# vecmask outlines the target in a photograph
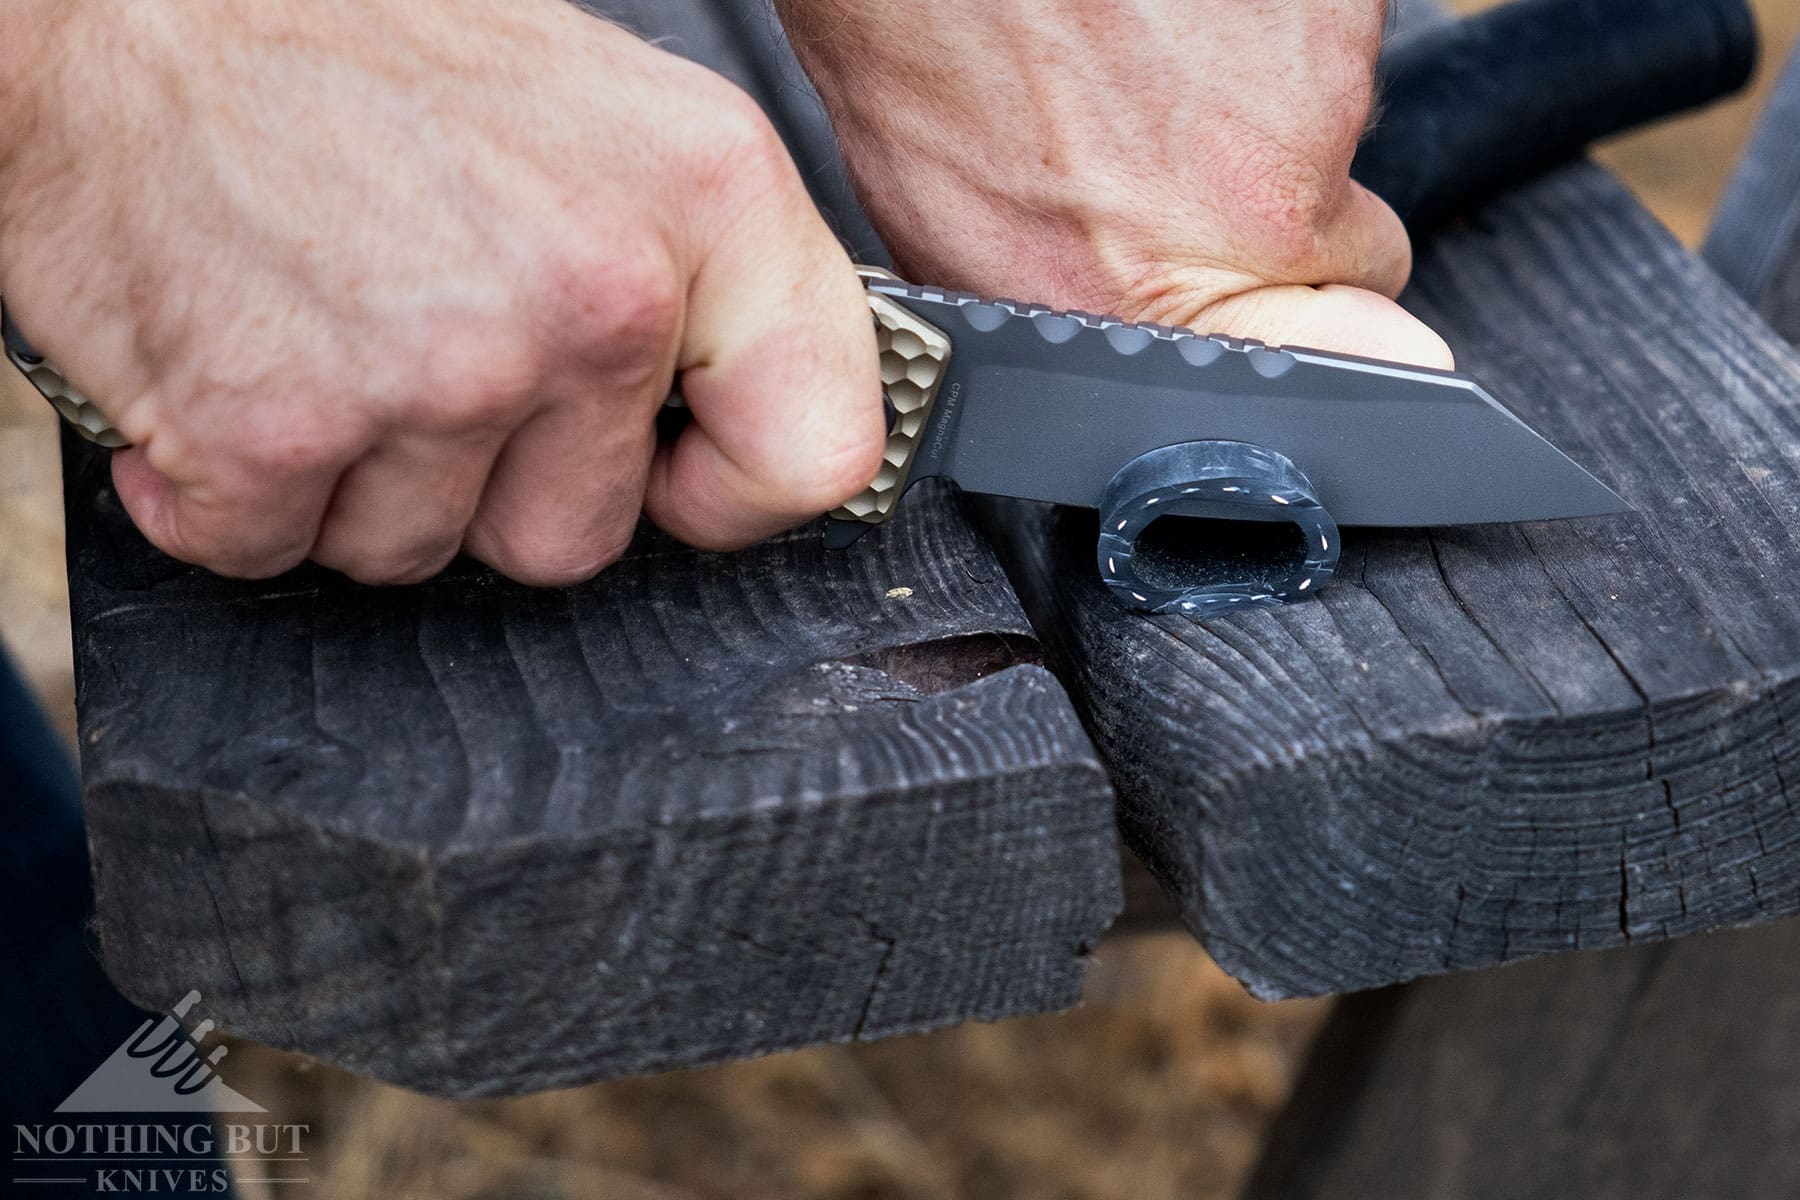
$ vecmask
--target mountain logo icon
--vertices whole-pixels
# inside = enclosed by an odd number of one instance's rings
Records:
[[[201,999],[200,992],[192,991],[180,1002],[169,1016],[149,1019],[90,1075],[57,1109],[58,1113],[168,1112],[172,1113],[263,1112],[267,1110],[225,1084],[216,1071],[227,1050],[222,1044],[203,1056],[202,1043],[215,1025],[209,1018],[189,1032],[180,1021]]]

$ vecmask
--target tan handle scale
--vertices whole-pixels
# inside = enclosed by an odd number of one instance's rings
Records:
[[[875,479],[864,490],[830,515],[833,520],[878,525],[892,517],[905,488],[948,365],[952,343],[946,334],[881,293],[871,290],[867,295],[875,323],[880,361],[880,374],[890,422],[882,464]],[[897,280],[894,275],[878,268],[858,266],[858,272],[865,282]]]
[[[5,350],[8,359],[55,408],[58,413],[83,437],[102,446],[117,449],[129,444],[110,423],[95,404],[68,383],[58,370],[15,337],[9,322],[6,326]]]
[[[831,514],[834,519],[873,525],[891,518],[905,485],[949,359],[950,341],[944,333],[881,294],[871,291],[867,294],[877,330],[884,394],[891,416],[883,462],[877,477],[858,495]],[[33,350],[10,322],[4,323],[6,356],[81,436],[106,448],[121,448],[129,444],[95,403],[69,384],[57,368]],[[858,274],[866,281],[896,279],[893,275],[876,267],[858,266]],[[678,394],[669,403],[680,406]]]

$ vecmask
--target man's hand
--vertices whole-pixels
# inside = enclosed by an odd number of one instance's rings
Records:
[[[366,582],[424,579],[462,548],[522,581],[556,585],[587,578],[622,552],[641,509],[672,534],[703,547],[737,547],[847,499],[875,473],[883,437],[876,354],[863,291],[764,116],[727,82],[556,0],[443,0],[413,4],[320,0],[135,0],[127,4],[10,0],[0,85],[0,286],[22,328],[135,444],[113,460],[119,495],[142,531],[165,551],[225,573],[262,577],[311,557]],[[657,452],[653,421],[676,372],[695,421],[673,447]]]
[[[1440,338],[1392,303],[1410,272],[1410,246],[1400,221],[1384,203],[1349,179],[1348,167],[1368,116],[1384,14],[1384,0],[1104,0],[1072,6],[1025,0],[777,0],[793,44],[830,110],[859,192],[904,274],[915,280],[1283,343],[1446,367],[1451,356]]]

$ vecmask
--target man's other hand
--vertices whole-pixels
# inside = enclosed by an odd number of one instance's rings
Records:
[[[858,190],[903,273],[932,283],[1295,345],[1443,367],[1452,363],[1444,342],[1394,303],[1411,270],[1409,238],[1391,208],[1348,178],[1349,166],[1370,111],[1384,0],[1106,0],[1076,5],[1007,0],[777,0],[795,47],[827,103]]]

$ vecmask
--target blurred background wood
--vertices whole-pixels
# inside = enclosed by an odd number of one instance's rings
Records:
[[[1593,1200],[1691,1200],[1702,1197],[1784,1197],[1800,1193],[1800,1158],[1793,1149],[1800,1134],[1800,928],[1791,923],[1640,948],[1546,960],[1477,975],[1447,977],[1345,999],[1326,1024],[1245,1200],[1324,1200],[1367,1196],[1393,1200],[1516,1200],[1564,1196]]]
[[[1800,342],[1800,55],[1791,58],[1735,173],[1703,250],[1710,265],[1790,342]]]
[[[63,523],[59,464],[56,452],[58,421],[42,397],[10,367],[0,371],[0,640],[45,704],[60,732],[74,742],[74,693],[70,651],[67,580],[63,559]]]

